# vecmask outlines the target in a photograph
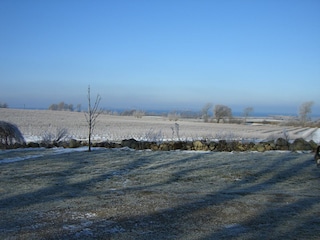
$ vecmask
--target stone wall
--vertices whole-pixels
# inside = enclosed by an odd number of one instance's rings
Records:
[[[114,142],[99,142],[93,143],[92,147],[117,148],[125,147],[137,150],[144,150],[149,149],[155,151],[185,150],[198,151],[225,151],[229,152],[236,151],[240,152],[243,151],[256,151],[260,152],[276,150],[303,151],[315,151],[317,144],[313,141],[307,141],[301,138],[294,140],[294,142],[289,142],[285,139],[280,138],[271,141],[254,143],[250,142],[228,141],[224,140],[216,141],[202,141],[198,140],[192,141],[181,141],[159,142],[138,141],[134,139],[125,139],[118,143]],[[52,148],[52,147],[75,148],[86,146],[88,146],[88,142],[71,139],[66,142],[40,143],[30,142],[26,144],[15,144],[9,147],[12,148],[26,148],[30,147],[34,148],[39,147]],[[4,146],[0,146],[0,148],[4,148]]]

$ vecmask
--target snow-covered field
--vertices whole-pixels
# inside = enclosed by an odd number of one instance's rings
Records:
[[[223,139],[228,140],[251,141],[258,141],[274,139],[279,137],[283,137],[286,133],[291,140],[301,137],[307,140],[313,139],[315,142],[320,143],[320,131],[316,128],[307,128],[280,126],[276,125],[260,124],[245,125],[241,124],[227,124],[205,123],[198,119],[179,119],[177,122],[171,121],[166,117],[146,116],[140,119],[130,116],[118,116],[102,114],[98,118],[93,138],[98,141],[119,141],[125,139],[135,138],[137,140],[154,140],[158,141],[167,140],[192,140],[203,139],[216,140]],[[47,133],[56,134],[57,130],[62,128],[66,128],[70,138],[79,139],[87,139],[87,133],[88,129],[84,113],[63,111],[35,110],[0,109],[0,120],[4,121],[8,121],[17,125],[24,136],[27,142],[34,141],[40,141]]]

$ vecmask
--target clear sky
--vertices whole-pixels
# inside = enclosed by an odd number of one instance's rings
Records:
[[[109,0],[56,0],[52,1],[36,0],[0,0],[0,102],[5,102],[11,107],[48,108],[50,104],[63,101],[70,104],[86,106],[87,86],[91,85],[91,95],[101,94],[102,100],[100,106],[105,108],[170,109],[182,110],[193,109],[200,109],[207,103],[228,105],[235,111],[240,111],[246,107],[253,107],[255,112],[263,112],[296,113],[301,102],[314,101],[313,112],[320,112],[320,0]]]

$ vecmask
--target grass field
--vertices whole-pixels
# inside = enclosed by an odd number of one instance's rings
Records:
[[[0,159],[26,158],[22,161],[0,163],[0,239],[319,239],[320,223],[320,172],[312,159],[312,153],[276,152],[259,153],[255,152],[231,153],[176,151],[167,152],[137,151],[118,149],[95,149],[90,153],[81,148],[74,151],[59,149],[20,149],[0,151]]]

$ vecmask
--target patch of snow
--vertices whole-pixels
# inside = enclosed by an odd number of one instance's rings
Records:
[[[1,156],[1,153],[15,152],[19,152],[34,151],[41,151],[47,148],[41,147],[38,148],[24,148],[8,149],[1,149],[0,154]]]
[[[88,147],[80,147],[78,148],[53,148],[54,152],[52,153],[57,154],[69,153],[74,152],[80,152],[87,151],[88,149]],[[96,150],[96,148],[91,148],[92,150]]]
[[[41,157],[48,155],[56,155],[65,153],[76,152],[86,151],[88,147],[81,147],[79,148],[53,148],[49,149],[41,148],[26,148],[16,149],[2,150],[0,153],[3,153],[3,154],[8,153],[20,152],[24,152],[27,154],[26,155],[22,157],[18,156],[19,157],[6,158],[0,159],[0,164],[11,163],[25,160],[38,158]],[[37,154],[31,155],[31,151],[32,153],[33,151],[37,151],[38,152],[42,154]],[[93,148],[92,150],[97,150],[97,148]],[[0,155],[1,158],[1,154]]]
[[[125,232],[125,229],[121,227],[117,226],[114,227],[108,230],[105,231],[111,233],[113,233],[111,234]]]
[[[93,233],[91,229],[90,228],[87,228],[83,229],[79,232],[74,235],[78,238],[84,236],[93,236]]]
[[[212,151],[208,150],[207,151],[203,150],[196,150],[198,151],[192,150],[182,150],[178,149],[176,150],[172,150],[172,151],[180,153],[180,152],[182,153],[197,154],[205,154],[212,153]]]
[[[236,223],[231,223],[233,224],[228,224],[224,226],[225,228],[229,229],[234,228],[241,227],[241,225]]]
[[[25,135],[24,138],[27,143],[32,142],[39,142],[43,140],[43,137],[32,135]]]
[[[320,129],[317,129],[313,131],[310,135],[305,138],[305,140],[309,141],[312,140],[318,144],[320,144]]]
[[[12,158],[2,159],[0,160],[0,164],[9,163],[11,163],[25,160],[29,159],[36,158],[44,156],[45,155],[33,155],[29,156],[21,157],[16,157]]]
[[[63,228],[65,230],[72,231],[76,231],[79,227],[80,226],[74,225],[64,225]]]
[[[297,153],[301,154],[305,154],[308,153],[306,154],[313,152],[310,150],[300,150],[295,152],[297,152]]]
[[[226,229],[227,229],[229,234],[232,235],[238,234],[246,231],[246,228],[239,224],[235,223],[231,224],[228,224],[223,227]]]

